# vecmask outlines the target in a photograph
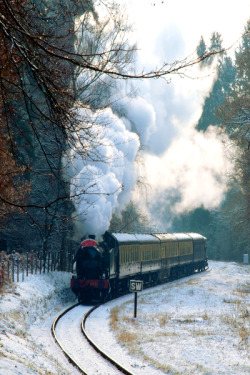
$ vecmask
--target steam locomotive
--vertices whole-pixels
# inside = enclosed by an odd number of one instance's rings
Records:
[[[103,241],[98,243],[93,235],[83,240],[75,256],[76,268],[76,275],[73,275],[71,281],[71,289],[77,295],[79,303],[93,301],[102,301],[113,298],[128,292],[131,279],[142,280],[145,286],[152,286],[163,282],[180,278],[198,272],[203,271],[208,267],[206,249],[206,238],[200,234],[194,233],[165,233],[143,234],[115,233],[106,232],[103,236]]]

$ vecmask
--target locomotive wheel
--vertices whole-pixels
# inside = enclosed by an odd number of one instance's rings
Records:
[[[86,294],[84,293],[79,292],[78,297],[78,302],[81,304],[88,302],[88,298]]]
[[[104,301],[104,295],[103,290],[100,290],[99,293],[99,300],[102,304]]]
[[[78,295],[78,301],[80,304],[83,303],[83,298],[80,292]]]
[[[156,273],[153,277],[153,286],[156,286],[158,283],[158,276]]]

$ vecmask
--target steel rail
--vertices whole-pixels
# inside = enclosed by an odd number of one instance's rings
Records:
[[[97,308],[102,305],[96,305],[87,312],[84,316],[82,322],[81,327],[83,334],[89,343],[102,357],[108,361],[118,369],[122,374],[127,375],[135,375],[122,366],[108,355],[97,345],[91,340],[87,333],[85,328],[85,324],[87,319],[93,311],[97,309]]]
[[[130,372],[115,361],[102,351],[89,337],[86,332],[84,325],[87,318],[93,311],[100,306],[100,304],[91,308],[84,316],[82,320],[81,327],[83,333],[85,337],[89,344],[93,347],[95,351],[99,354],[107,361],[118,369],[122,374],[127,375],[134,375],[134,374]],[[68,354],[60,343],[56,335],[56,326],[60,319],[65,315],[71,310],[77,306],[79,306],[79,303],[78,303],[71,306],[58,315],[54,321],[51,327],[51,332],[53,337],[55,341],[71,364],[79,370],[82,374],[87,375],[89,374]]]
[[[51,332],[54,339],[56,343],[60,348],[64,354],[71,364],[79,370],[82,374],[87,375],[88,375],[72,358],[64,349],[60,343],[57,337],[55,332],[56,326],[59,320],[67,313],[74,308],[80,304],[78,303],[77,303],[63,311],[62,313],[57,316],[53,323],[51,327]]]

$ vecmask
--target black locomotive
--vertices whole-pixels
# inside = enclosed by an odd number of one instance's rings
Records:
[[[128,292],[130,280],[133,279],[142,280],[145,286],[155,285],[162,282],[175,279],[192,274],[195,272],[203,271],[208,267],[206,251],[206,238],[200,234],[194,233],[166,233],[144,234],[112,233],[106,231],[101,242],[97,242],[94,236],[90,236],[86,239],[82,241],[81,245],[75,256],[77,275],[74,275],[71,280],[71,289],[77,295],[79,302],[86,302],[92,300],[102,301],[106,299],[112,298]]]

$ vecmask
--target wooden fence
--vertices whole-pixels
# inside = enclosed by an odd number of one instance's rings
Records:
[[[36,275],[48,272],[58,271],[60,267],[60,259],[59,254],[48,252],[45,257],[42,253],[37,253],[33,252],[22,254],[14,252],[8,255],[6,252],[0,252],[0,288],[5,284],[11,281],[14,282],[24,281],[25,277],[26,277],[30,274]],[[67,271],[72,271],[72,260],[69,260],[68,263]]]

